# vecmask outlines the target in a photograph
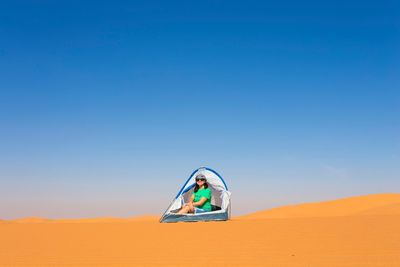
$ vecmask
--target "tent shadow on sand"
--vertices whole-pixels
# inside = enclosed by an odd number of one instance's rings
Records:
[[[229,192],[226,184],[221,175],[212,169],[207,167],[200,167],[194,171],[186,181],[178,193],[160,219],[160,223],[173,222],[185,222],[208,221],[222,221],[229,220],[231,216],[231,192]],[[198,174],[202,174],[206,176],[207,182],[212,193],[211,201],[212,207],[211,211],[198,214],[176,214],[180,209],[189,199],[194,190],[195,184],[195,178]]]

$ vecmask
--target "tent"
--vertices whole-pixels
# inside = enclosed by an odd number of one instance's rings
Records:
[[[200,167],[193,172],[184,184],[168,208],[160,219],[160,222],[173,222],[188,221],[192,222],[197,221],[219,221],[228,220],[231,215],[231,201],[230,197],[231,195],[225,182],[221,176],[215,171],[206,167]],[[200,173],[205,175],[207,179],[207,182],[212,193],[211,202],[213,211],[196,214],[177,214],[184,203],[188,202],[194,189],[196,183],[194,178]]]

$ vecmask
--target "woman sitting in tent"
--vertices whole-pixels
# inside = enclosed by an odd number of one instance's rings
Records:
[[[184,204],[182,208],[179,210],[178,214],[197,213],[199,213],[211,211],[212,207],[211,206],[211,191],[208,187],[206,176],[203,174],[198,174],[195,179],[196,183],[193,194],[192,194],[190,199],[188,203]]]

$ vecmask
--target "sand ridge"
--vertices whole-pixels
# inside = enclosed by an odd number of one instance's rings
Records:
[[[400,194],[393,193],[389,194],[375,194],[363,196],[357,196],[334,200],[321,202],[292,205],[275,208],[246,215],[240,217],[244,219],[289,218],[321,217],[348,216],[366,214],[399,214],[400,210],[399,206],[400,202]]]
[[[295,205],[290,205],[274,208],[245,215],[236,217],[238,219],[246,219],[291,218],[326,217],[360,215],[396,215],[400,214],[400,194],[394,193],[388,194],[374,194],[363,196],[356,196],[334,200],[320,202],[299,204]],[[125,218],[115,217],[81,218],[79,219],[52,219],[37,217],[29,217],[12,220],[0,220],[0,222],[31,223],[43,223],[48,222],[55,223],[59,222],[66,223],[88,223],[111,222],[149,221],[158,221],[161,216],[153,215],[143,215]]]
[[[398,203],[394,203],[386,205],[373,208],[362,211],[354,215],[400,215],[400,202]]]
[[[51,219],[39,217],[27,217],[11,220],[0,220],[0,223],[54,223],[108,223],[123,222],[146,221],[158,221],[160,216],[152,215],[143,215],[141,216],[137,216],[125,218],[115,217],[106,217],[84,218],[80,218],[72,219],[74,218],[58,219]]]

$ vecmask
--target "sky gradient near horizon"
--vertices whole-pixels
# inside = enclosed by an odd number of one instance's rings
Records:
[[[113,1],[109,2],[73,1],[14,1],[0,6],[0,220],[31,216],[54,218],[73,218],[103,216],[127,216],[162,213],[193,170],[200,166],[212,167],[224,177],[233,194],[233,214],[237,215],[281,205],[384,192],[400,192],[400,5],[394,1],[310,1],[277,3],[269,1]]]

